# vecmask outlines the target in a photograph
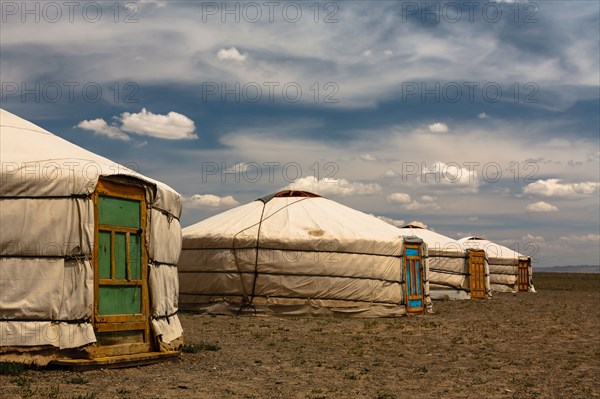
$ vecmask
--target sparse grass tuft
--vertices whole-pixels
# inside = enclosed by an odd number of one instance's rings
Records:
[[[354,373],[346,373],[344,376],[345,379],[352,380],[357,380],[360,378]]]
[[[18,376],[12,380],[13,383],[21,388],[20,393],[20,397],[25,398],[32,397],[36,392],[31,387],[31,380],[28,378],[24,376]]]
[[[13,362],[0,362],[0,375],[14,375],[12,376],[18,375],[24,372],[25,370],[25,365],[21,363]]]
[[[60,386],[59,385],[55,385],[50,387],[47,392],[43,393],[42,396],[49,399],[55,399],[59,398],[60,388]]]
[[[88,383],[88,380],[81,376],[75,376],[67,380],[66,381],[67,384],[76,384],[83,385]]]
[[[186,344],[181,348],[181,352],[186,353],[197,353],[201,351],[217,351],[222,348],[217,345],[203,342],[199,342],[199,343],[190,344]]]
[[[30,381],[27,377],[23,376],[19,376],[15,378],[12,381],[14,384],[20,387],[22,387],[30,385]]]

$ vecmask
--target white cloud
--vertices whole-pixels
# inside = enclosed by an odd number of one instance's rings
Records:
[[[478,114],[478,118],[481,119],[486,119],[490,117],[484,112],[482,112]]]
[[[225,169],[225,172],[239,173],[243,173],[248,171],[251,168],[256,168],[260,166],[255,165],[251,165],[247,163],[242,162],[238,162],[240,163],[237,163],[233,166],[229,168]]]
[[[386,199],[388,203],[395,204],[400,204],[404,210],[420,210],[427,209],[438,210],[442,208],[435,202],[437,198],[432,196],[425,195],[421,197],[421,202],[412,199],[410,195],[405,193],[395,193],[388,195]]]
[[[154,114],[143,108],[140,113],[130,113],[126,112],[121,114],[122,130],[140,135],[144,135],[171,140],[196,139],[199,137],[194,133],[195,125],[193,121],[184,115],[174,112],[170,112],[166,115]]]
[[[594,242],[592,243],[600,244],[600,234],[598,234],[590,233],[592,234],[574,235],[562,236],[558,239],[561,241],[574,242],[574,241],[581,242]]]
[[[594,182],[568,183],[562,183],[562,179],[549,179],[547,180],[539,180],[533,183],[531,183],[522,189],[524,194],[548,197],[570,198],[574,198],[591,195],[596,193],[600,187],[600,183]]]
[[[403,193],[395,193],[388,195],[386,199],[388,203],[397,204],[407,204],[411,202],[411,198],[409,194]]]
[[[368,153],[360,155],[360,159],[364,161],[377,161],[378,159],[375,155]]]
[[[384,51],[384,55],[388,56],[392,56],[393,54],[394,53],[390,50],[388,49]]]
[[[402,206],[404,209],[409,210],[424,210],[426,209],[437,210],[441,209],[441,206],[434,202],[429,202],[427,201],[419,202],[415,200],[410,203]]]
[[[480,219],[476,216],[471,216],[467,218],[469,219],[467,220],[472,221],[477,221]]]
[[[370,50],[367,50],[363,51],[362,55],[365,57],[371,57],[372,53],[372,51]]]
[[[124,133],[116,126],[108,125],[104,119],[98,118],[99,119],[88,120],[84,120],[78,123],[76,127],[94,132],[96,135],[100,135],[105,136],[112,139],[125,141],[129,141],[130,137]]]
[[[326,178],[319,180],[309,176],[297,180],[283,188],[290,190],[297,190],[306,191],[321,195],[325,195],[343,196],[341,197],[356,195],[371,195],[379,193],[383,190],[380,185],[376,183],[369,183],[351,182],[345,179],[328,179]]]
[[[144,67],[136,71],[136,78],[143,82],[165,82],[165,76],[184,84],[231,79],[236,81],[258,82],[266,69],[276,71],[280,82],[323,81],[331,74],[331,69],[321,67],[321,62],[304,65],[313,59],[336,65],[336,81],[344,90],[344,99],[338,106],[372,105],[383,98],[397,93],[402,82],[440,79],[440,60],[444,63],[443,76],[451,76],[458,81],[489,81],[491,75],[496,82],[511,82],[518,75],[524,81],[539,81],[569,85],[597,85],[597,39],[589,29],[568,47],[572,53],[560,52],[561,46],[557,44],[557,53],[527,57],[527,48],[511,45],[499,32],[481,30],[479,24],[444,26],[449,29],[449,35],[439,35],[397,22],[401,15],[390,13],[387,6],[375,11],[368,3],[360,2],[341,8],[336,16],[341,18],[336,27],[335,40],[322,40],[331,33],[329,24],[310,24],[310,17],[297,24],[263,23],[239,23],[232,25],[234,18],[230,18],[222,25],[219,14],[208,16],[209,23],[197,24],[197,15],[179,2],[169,2],[169,6],[157,12],[144,13],[145,26],[136,26],[132,32],[130,24],[114,25],[111,30],[87,30],[85,39],[76,31],[77,23],[56,23],[52,35],[43,35],[42,27],[9,23],[3,25],[3,45],[12,48],[33,43],[51,49],[53,54],[65,57],[65,62],[73,66],[74,80],[82,81],[113,82],[132,77],[130,61],[122,55],[138,51],[148,57]],[[233,77],[227,69],[213,67],[221,61],[214,56],[218,49],[231,52],[233,42],[239,48],[258,48],[267,55],[261,62]],[[549,13],[550,23],[556,23],[557,34],[568,35],[584,24],[585,16],[597,11],[592,1],[576,11]],[[394,54],[407,55],[384,63],[373,63],[366,68],[355,68],[357,49],[394,49]],[[30,55],[37,59],[28,65],[11,66],[5,81],[28,81],[24,75],[53,67],[37,60],[46,56],[45,52]],[[561,57],[572,60],[570,64],[560,63]],[[569,101],[577,101],[577,95],[567,95]],[[268,19],[263,8],[262,22]],[[275,18],[282,23],[280,11]],[[158,46],[163,51],[151,51]],[[304,40],[296,40],[300,34]]]
[[[398,177],[399,175],[398,173],[391,169],[389,169],[384,173],[384,177],[392,178],[393,177]]]
[[[551,204],[542,201],[538,201],[540,202],[532,203],[527,205],[526,210],[528,212],[554,212],[559,210],[557,207]]]
[[[470,193],[477,193],[479,190],[479,180],[476,172],[474,168],[464,168],[457,164],[446,164],[439,161],[433,163],[432,168],[425,168],[422,170],[420,182],[429,186],[443,185],[445,191],[451,186],[458,192]]]
[[[243,62],[247,59],[248,55],[249,54],[242,54],[234,47],[232,47],[228,49],[220,49],[217,53],[217,58],[221,61],[226,61]]]
[[[167,0],[138,0],[140,4],[140,6],[143,5],[150,5],[155,6],[158,8],[162,8],[166,6],[167,6]]]
[[[75,126],[82,129],[93,131],[96,134],[103,135],[112,139],[127,141],[131,139],[126,133],[132,133],[140,135],[172,140],[195,139],[199,137],[194,133],[195,129],[195,125],[193,121],[184,115],[174,112],[170,112],[166,115],[154,114],[143,108],[140,113],[131,113],[127,112],[123,113],[118,117],[114,117],[116,123],[120,123],[120,127],[115,124],[109,126],[103,119],[85,120],[80,122]]]
[[[437,122],[439,123],[430,124],[428,127],[430,132],[437,133],[445,133],[449,131],[447,124]]]
[[[404,220],[399,219],[395,219],[383,216],[375,216],[379,219],[387,223],[397,227],[402,227],[407,224],[406,223]]]
[[[524,241],[532,242],[530,241],[543,242],[546,240],[541,236],[538,236],[528,233],[527,233],[520,238]]]
[[[195,194],[190,197],[184,199],[186,206],[193,208],[200,208],[204,207],[213,208],[220,208],[231,207],[239,205],[239,203],[234,197],[230,196],[221,197],[211,194]]]

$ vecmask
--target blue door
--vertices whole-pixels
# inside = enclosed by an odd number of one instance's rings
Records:
[[[404,253],[405,286],[407,314],[424,314],[424,300],[423,275],[421,253],[421,249],[419,245],[406,245]]]

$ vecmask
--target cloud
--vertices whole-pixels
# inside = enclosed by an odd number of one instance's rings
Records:
[[[599,152],[593,153],[589,153],[587,156],[587,161],[590,162],[599,161],[600,159],[600,150]]]
[[[227,49],[221,48],[217,53],[217,58],[221,61],[225,61],[244,62],[247,58],[249,54],[242,54],[234,47]]]
[[[93,131],[96,135],[101,135],[118,140],[127,141],[131,139],[126,133],[130,133],[170,140],[183,140],[196,139],[199,137],[194,133],[195,129],[195,125],[193,121],[184,115],[174,112],[170,112],[166,115],[154,114],[143,108],[140,113],[131,113],[127,112],[123,113],[118,117],[114,117],[115,125],[109,125],[102,119],[85,120],[78,123],[76,127],[86,130]],[[119,122],[120,127],[115,124]]]
[[[562,236],[558,239],[561,241],[574,242],[574,241],[579,242],[591,242],[596,244],[600,244],[600,234],[590,233],[591,234],[575,235]]]
[[[257,168],[260,166],[256,165],[251,165],[247,163],[241,162],[239,162],[229,168],[225,169],[225,172],[238,173],[242,173],[246,172],[250,170],[250,168]]]
[[[403,209],[408,210],[418,210],[429,209],[438,210],[442,208],[435,202],[437,199],[436,197],[425,195],[421,197],[421,201],[413,200],[409,194],[403,193],[394,193],[389,195],[388,195],[386,199],[388,203],[395,204],[400,204]]]
[[[377,161],[378,159],[375,155],[368,153],[360,155],[360,159],[364,161]]]
[[[227,24],[221,23],[222,14],[206,15],[208,23],[197,24],[197,16],[184,2],[169,2],[169,6],[157,12],[143,13],[145,24],[132,31],[129,24],[114,25],[110,32],[88,29],[84,41],[68,21],[55,24],[52,37],[44,37],[42,28],[18,23],[3,24],[3,58],[5,48],[19,48],[31,53],[37,45],[62,60],[50,65],[40,62],[47,53],[41,50],[29,55],[30,65],[11,68],[2,81],[28,81],[23,75],[36,76],[35,72],[51,68],[71,74],[70,64],[76,81],[116,82],[131,77],[130,60],[123,54],[142,53],[147,60],[143,68],[136,72],[136,79],[145,82],[176,82],[191,85],[196,82],[223,81],[229,77],[237,81],[259,82],[265,70],[276,71],[279,82],[300,81],[322,82],[331,77],[332,69],[323,66],[331,65],[347,100],[339,102],[339,106],[373,105],[378,101],[397,94],[403,82],[453,79],[457,82],[489,82],[491,78],[506,87],[518,76],[523,81],[544,82],[546,87],[559,84],[563,93],[571,87],[586,84],[597,86],[597,30],[591,27],[587,18],[598,12],[594,1],[571,10],[568,6],[557,12],[553,5],[545,18],[535,25],[535,31],[520,32],[508,29],[484,29],[490,25],[480,18],[470,25],[445,23],[436,24],[436,30],[420,29],[413,23],[401,23],[403,2],[375,9],[363,1],[340,8],[335,32],[326,24],[310,24],[311,18],[302,18],[302,23],[294,24],[234,22],[235,18],[227,18]],[[244,58],[233,45],[262,52],[260,63],[233,76],[226,69],[213,67],[222,61],[218,57]],[[378,53],[386,48],[402,57],[356,67],[356,55],[366,48]],[[572,102],[578,99],[575,89],[564,95]],[[263,22],[269,18],[261,4]],[[24,34],[28,29],[35,41]],[[275,19],[283,22],[281,11]],[[321,40],[331,34],[334,40]],[[97,44],[92,47],[85,44],[91,41]],[[302,5],[304,13],[312,12]],[[164,51],[151,51],[158,46]],[[303,41],[295,40],[301,33]]]
[[[430,132],[437,133],[445,133],[449,131],[447,124],[437,122],[439,123],[435,123],[428,126]]]
[[[551,204],[542,201],[538,201],[540,202],[532,203],[527,205],[526,210],[528,212],[554,212],[559,210],[557,207]]]
[[[520,238],[524,241],[532,242],[530,241],[543,242],[546,240],[541,236],[538,236],[528,233],[527,233]]]
[[[528,195],[548,197],[565,198],[575,198],[592,195],[598,192],[600,185],[600,183],[595,182],[567,183],[562,183],[562,179],[549,179],[547,180],[540,180],[529,184],[523,188],[523,193]]]
[[[392,56],[393,54],[394,53],[390,50],[388,49],[384,51],[384,55],[388,56]]]
[[[469,219],[467,220],[472,221],[477,221],[480,219],[476,216],[471,216],[467,218]]]
[[[428,196],[425,196],[421,197],[421,202],[414,200],[408,204],[402,206],[404,209],[409,210],[423,210],[427,209],[436,210],[440,210],[441,206],[436,203],[428,198]]]
[[[401,175],[395,171],[391,169],[389,169],[384,173],[384,177],[392,178],[393,177],[397,177]]]
[[[105,136],[112,139],[125,141],[129,141],[130,137],[124,133],[116,126],[108,125],[104,119],[98,118],[99,119],[88,120],[84,120],[78,123],[76,126],[77,127],[84,130],[88,130],[93,132],[97,135]]]
[[[403,193],[395,193],[388,195],[386,199],[388,203],[397,204],[407,204],[411,202],[411,198],[409,194]]]
[[[406,223],[404,220],[400,219],[395,219],[384,216],[378,216],[372,215],[383,221],[394,226],[398,227],[402,227],[407,224]]]
[[[446,164],[439,161],[433,163],[432,168],[425,168],[422,170],[420,182],[422,184],[429,185],[430,187],[439,186],[444,186],[444,191],[446,191],[451,185],[456,191],[466,193],[477,193],[479,190],[479,181],[475,169],[464,168],[457,164]]]
[[[380,193],[382,189],[380,185],[376,183],[369,183],[351,182],[345,179],[330,179],[326,178],[319,180],[309,176],[307,177],[301,178],[283,188],[289,190],[297,190],[313,192],[313,193],[326,196],[329,195],[347,197],[345,196],[362,195],[371,195]]]
[[[231,207],[239,205],[239,203],[234,197],[230,196],[221,197],[211,194],[195,194],[190,197],[184,198],[185,205],[191,208],[201,208],[205,207],[212,208],[222,208]]]
[[[140,113],[130,113],[126,112],[121,114],[122,130],[132,133],[171,140],[181,140],[196,139],[199,137],[194,133],[195,129],[195,123],[190,119],[184,115],[172,111],[166,115],[154,114],[143,108]]]
[[[167,6],[167,0],[138,0],[140,4],[140,6],[143,5],[150,5],[154,6],[158,8],[162,8],[166,6]]]
[[[481,119],[486,119],[490,117],[484,112],[482,112],[478,114],[478,118]]]
[[[372,53],[372,51],[370,50],[366,50],[362,52],[362,55],[365,57],[371,57]]]

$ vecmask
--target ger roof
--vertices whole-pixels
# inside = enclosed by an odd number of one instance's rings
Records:
[[[271,195],[226,211],[187,227],[183,231],[185,249],[214,244],[219,247],[236,245],[242,241],[249,243],[254,242],[260,233],[261,246],[270,246],[274,248],[287,249],[291,248],[312,250],[319,249],[331,251],[346,251],[372,254],[377,253],[388,255],[401,253],[401,230],[373,216],[312,193],[287,191]]]

